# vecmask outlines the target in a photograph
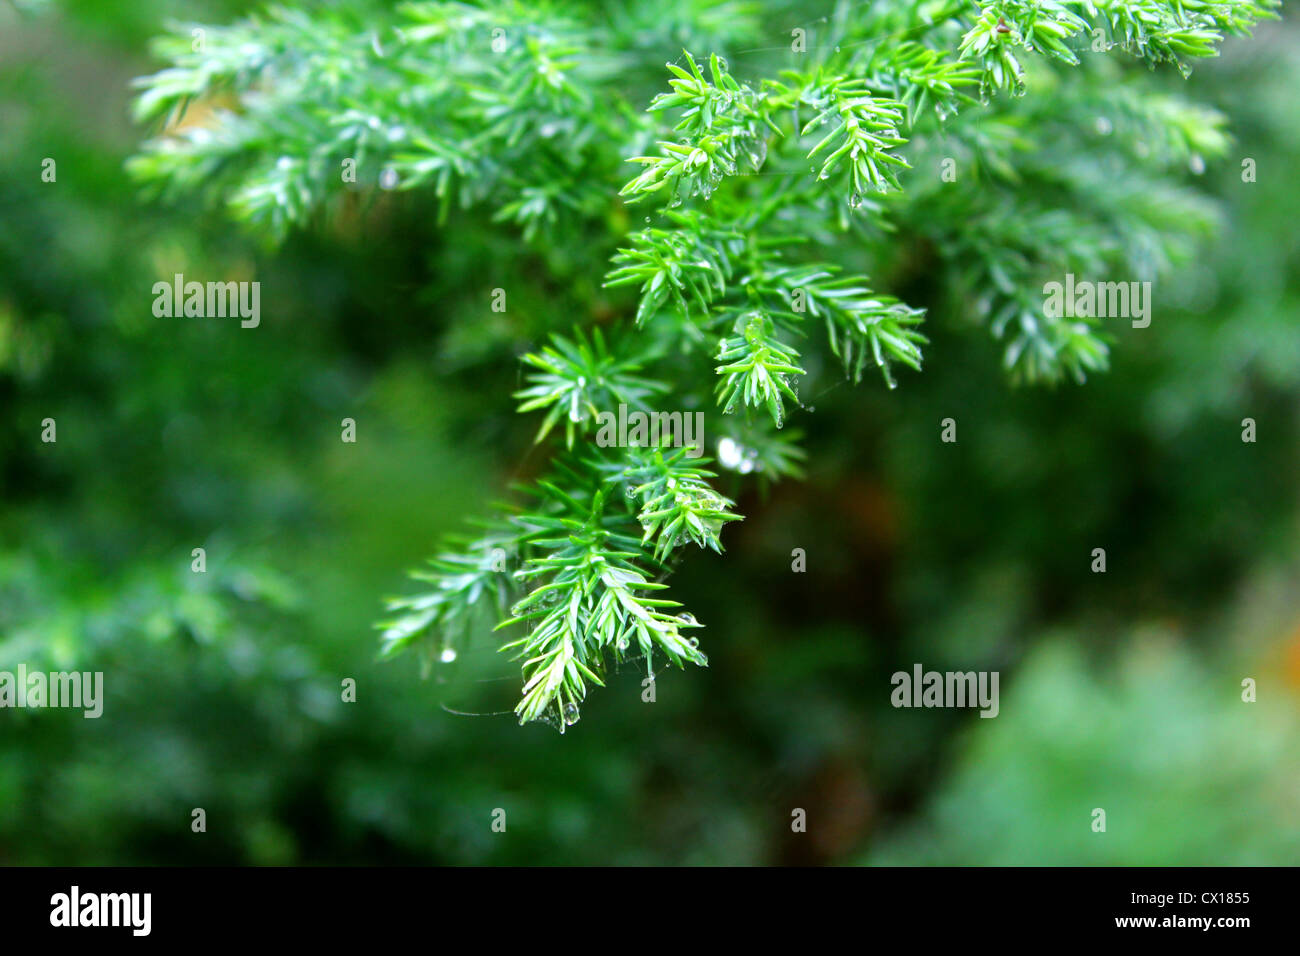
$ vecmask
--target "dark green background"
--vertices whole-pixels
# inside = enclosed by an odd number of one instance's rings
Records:
[[[808,482],[731,489],[747,519],[725,534],[725,555],[692,554],[672,586],[701,621],[710,667],[661,677],[655,705],[641,703],[639,673],[625,673],[590,697],[569,733],[446,711],[505,712],[518,689],[517,670],[485,642],[443,682],[421,680],[414,659],[378,664],[372,621],[442,534],[533,470],[532,421],[513,414],[509,395],[533,335],[468,300],[466,277],[504,261],[531,275],[565,272],[483,215],[457,216],[441,231],[419,197],[403,195],[349,208],[272,254],[218,215],[142,201],[122,165],[147,132],[129,123],[130,79],[158,68],[145,45],[169,17],[228,22],[243,4],[36,4],[30,17],[0,7],[0,670],[28,665],[104,671],[106,713],[0,711],[0,863],[637,863],[1282,864],[1300,857],[1300,518],[1296,485],[1300,431],[1299,45],[1293,24],[1269,24],[1195,71],[1184,92],[1227,113],[1237,145],[1199,177],[1225,214],[1222,235],[1176,280],[1158,288],[1151,329],[1119,331],[1111,373],[1056,390],[1009,387],[987,334],[930,322],[926,369],[889,393],[876,382],[830,388],[794,424],[807,433]],[[152,317],[152,282],[206,271],[261,280],[263,325]],[[1001,715],[891,709],[889,676],[913,666],[1001,671]],[[958,419],[958,444],[938,442],[939,419]],[[1092,548],[1107,548],[1108,573],[1089,573]],[[207,548],[208,573],[190,573],[190,550]],[[39,443],[43,418],[58,420],[58,444]],[[342,418],[358,420],[357,444],[339,442]],[[1240,157],[1257,160],[1258,182],[1241,183]],[[794,807],[808,811],[808,833],[789,832]],[[807,550],[807,574],[790,572],[791,549]],[[1258,703],[1240,701],[1242,678],[1257,679]],[[1258,443],[1240,441],[1242,418],[1257,420]],[[192,808],[207,810],[207,833],[190,832]],[[357,703],[340,702],[340,681],[357,680]],[[40,181],[45,156],[57,158],[58,182]],[[1090,830],[1094,807],[1108,811],[1107,833]],[[489,829],[496,807],[507,810],[507,833]]]

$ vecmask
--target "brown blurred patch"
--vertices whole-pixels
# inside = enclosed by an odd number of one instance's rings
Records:
[[[1283,657],[1282,664],[1282,675],[1285,684],[1294,690],[1300,690],[1300,621],[1298,621],[1291,631],[1289,638],[1285,640],[1281,649]]]
[[[853,540],[866,549],[881,554],[891,553],[895,548],[898,540],[900,521],[898,500],[883,483],[864,476],[854,476],[843,482],[843,496],[841,502],[853,527]]]
[[[786,866],[817,866],[844,862],[848,854],[863,843],[872,826],[875,802],[866,773],[844,756],[831,756],[789,796],[781,821],[784,835],[776,854],[776,863]],[[806,812],[806,833],[791,832],[791,810],[802,807]]]

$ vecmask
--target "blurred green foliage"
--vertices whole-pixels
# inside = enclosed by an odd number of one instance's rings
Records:
[[[104,671],[107,700],[99,721],[72,711],[0,711],[0,863],[1295,863],[1300,837],[1296,799],[1300,682],[1300,455],[1300,197],[1291,175],[1300,147],[1300,48],[1293,23],[1269,24],[1195,71],[1185,93],[1222,111],[1234,140],[1225,159],[1189,176],[1214,198],[1219,230],[1161,291],[1151,329],[1120,333],[1109,374],[1048,391],[1007,386],[998,350],[965,333],[960,307],[931,313],[925,369],[893,391],[840,384],[803,397],[807,481],[759,490],[730,478],[718,486],[749,518],[728,528],[725,555],[697,554],[673,580],[674,593],[710,626],[709,669],[673,674],[644,705],[636,665],[615,676],[565,737],[511,719],[518,672],[486,646],[429,681],[409,662],[377,663],[372,625],[379,595],[490,495],[533,473],[535,420],[515,415],[510,394],[525,385],[515,358],[578,314],[614,308],[600,293],[596,257],[523,241],[520,227],[453,210],[440,227],[435,204],[411,194],[348,204],[271,253],[194,206],[145,203],[123,169],[142,134],[129,118],[130,79],[157,68],[145,50],[167,17],[229,22],[244,3],[114,4],[63,2],[0,8],[0,670],[26,663]],[[255,335],[215,322],[153,319],[151,284],[177,272],[260,278],[267,317]],[[888,676],[919,661],[929,668],[1002,671],[1002,715],[891,709]],[[686,27],[693,4],[665,4],[641,27],[644,43],[673,58],[689,32],[702,48],[767,44],[758,5],[738,4]],[[488,313],[463,280],[511,284],[510,314]],[[917,277],[907,301],[929,306],[952,294]],[[937,442],[938,422],[958,418],[958,444]],[[338,442],[341,418],[358,420],[358,445]],[[1240,680],[1258,678],[1260,703],[1241,703]],[[808,810],[808,834],[790,833],[790,808]],[[191,548],[207,548],[208,573],[190,573]],[[1108,573],[1089,573],[1092,548],[1107,548]],[[44,418],[58,420],[58,444],[39,443]],[[1090,832],[1092,808],[1107,808],[1107,834]],[[207,810],[208,833],[190,832],[191,808]],[[40,181],[42,158],[58,158],[57,183]],[[1245,416],[1259,422],[1258,443],[1239,441]],[[808,573],[790,573],[794,547],[808,551]],[[508,810],[507,834],[490,832],[493,808]],[[1241,157],[1257,161],[1258,182],[1241,182]],[[357,679],[357,703],[341,702],[340,682]],[[651,96],[661,76],[631,76]],[[646,4],[612,13],[638,23]]]
[[[921,818],[887,838],[867,859],[884,865],[1149,865],[1151,861],[1186,866],[1283,864],[1300,856],[1300,828],[1295,821],[1300,780],[1294,758],[1300,743],[1294,715],[1269,692],[1254,710],[1243,705],[1238,690],[1180,648],[1177,634],[1136,634],[1114,665],[1098,673],[1077,644],[1056,638],[1037,648],[1018,670],[1013,692],[1003,699],[1000,717],[968,731],[957,765]],[[1106,811],[1104,834],[1077,824],[1098,809]]]

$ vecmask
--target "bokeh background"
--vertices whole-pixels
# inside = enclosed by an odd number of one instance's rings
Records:
[[[0,711],[0,864],[1293,864],[1300,860],[1300,394],[1300,38],[1294,22],[1267,25],[1195,70],[1184,92],[1228,114],[1237,145],[1199,177],[1222,211],[1221,233],[1159,295],[1151,329],[1119,333],[1111,371],[1080,387],[1012,388],[985,333],[930,322],[926,370],[892,393],[874,384],[827,389],[797,424],[807,435],[807,481],[730,487],[747,519],[727,530],[725,555],[692,555],[672,584],[700,620],[711,667],[663,676],[654,706],[641,703],[639,673],[616,676],[565,735],[504,716],[519,683],[488,637],[449,674],[423,680],[413,658],[379,664],[373,621],[440,537],[528,472],[533,422],[512,412],[518,353],[579,316],[549,314],[546,283],[597,281],[585,265],[524,246],[514,230],[462,213],[439,229],[428,204],[408,194],[352,202],[272,252],[213,212],[144,200],[123,165],[148,132],[130,122],[131,79],[159,68],[146,45],[169,18],[229,22],[247,3],[0,3],[0,665],[104,671],[107,700],[99,721],[72,711]],[[254,334],[222,320],[155,320],[151,284],[176,272],[261,280],[263,324]],[[889,676],[918,662],[930,669],[1001,671],[1001,714],[891,708]],[[508,263],[541,279],[521,290],[511,314],[486,313],[463,279]],[[955,414],[961,425],[957,446],[937,442],[938,421]],[[358,444],[339,442],[341,418],[358,420]],[[191,548],[207,548],[208,573],[190,573]],[[1108,573],[1090,573],[1092,548],[1107,548]],[[807,809],[808,833],[789,832],[793,807]],[[1257,160],[1258,182],[1241,182],[1240,157]],[[45,417],[57,419],[57,444],[38,441]],[[57,183],[40,181],[42,158],[57,158]],[[807,574],[790,573],[794,547],[808,552]],[[190,832],[192,808],[206,809],[207,833]],[[1258,702],[1241,702],[1242,678],[1258,681]],[[1242,418],[1257,420],[1258,442],[1241,442]],[[1094,807],[1107,809],[1107,834],[1090,830]],[[495,807],[507,809],[507,834],[489,829]],[[340,681],[357,680],[357,702],[340,701]]]

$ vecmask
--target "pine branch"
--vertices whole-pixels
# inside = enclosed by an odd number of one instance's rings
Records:
[[[720,532],[725,523],[743,519],[730,510],[735,503],[716,492],[707,481],[717,475],[698,466],[705,462],[698,459],[691,465],[687,460],[688,449],[665,452],[665,448],[628,448],[626,460],[602,466],[608,473],[607,481],[624,484],[629,495],[642,503],[637,518],[644,530],[642,546],[654,542],[654,557],[661,561],[685,539],[701,547],[721,553]]]
[[[348,197],[396,189],[493,236],[520,234],[553,273],[539,283],[534,263],[500,266],[542,303],[561,285],[584,316],[623,315],[626,334],[576,331],[524,356],[528,380],[515,395],[521,414],[541,413],[536,441],[545,445],[563,420],[564,441],[539,479],[470,539],[455,540],[416,575],[426,590],[391,602],[381,641],[385,657],[413,648],[429,663],[448,661],[496,621],[526,630],[505,645],[522,661],[521,719],[572,723],[588,690],[629,654],[705,663],[687,631],[699,625],[657,594],[686,542],[720,552],[723,527],[741,518],[701,459],[657,441],[610,449],[597,427],[604,413],[721,407],[716,466],[762,483],[799,475],[806,454],[785,419],[822,347],[856,384],[871,365],[893,389],[899,365],[920,371],[923,318],[982,324],[1000,341],[1011,380],[1049,383],[1105,370],[1114,338],[1100,319],[1053,316],[1044,309],[1043,283],[1066,272],[1158,276],[1189,256],[1215,223],[1215,211],[1185,180],[1229,148],[1223,116],[1154,87],[1132,58],[1181,70],[1277,13],[1277,0],[946,0],[839,5],[811,48],[778,59],[735,56],[774,35],[753,6],[689,0],[632,0],[613,9],[514,3],[407,3],[383,12],[346,1],[309,15],[281,9],[226,27],[207,27],[201,50],[184,24],[155,46],[167,67],[139,82],[136,116],[158,128],[129,168],[144,185],[167,196],[198,194],[275,243]],[[546,337],[559,322],[516,313],[488,325],[466,307],[450,323],[504,350]],[[894,296],[917,248],[939,302],[929,315]],[[772,12],[783,39],[800,6],[793,3]],[[825,346],[808,337],[808,317],[826,329]],[[960,183],[935,175],[942,162],[960,170]]]
[[[650,112],[682,108],[681,118],[672,130],[679,136],[678,141],[660,140],[661,156],[635,156],[628,160],[646,167],[642,173],[624,186],[620,193],[631,204],[666,189],[671,206],[697,195],[707,200],[726,176],[736,175],[744,165],[755,171],[762,167],[767,153],[767,133],[780,134],[770,115],[775,106],[766,93],[735,81],[716,54],[709,57],[710,79],[706,79],[689,51],[683,51],[690,72],[669,62],[666,67],[676,77],[668,82],[673,91],[657,95],[649,107]]]
[[[722,339],[716,359],[727,364],[717,366],[716,372],[723,377],[716,390],[725,414],[733,413],[742,405],[754,408],[765,408],[778,428],[783,426],[785,421],[784,398],[798,404],[798,398],[790,383],[790,375],[804,375],[804,370],[797,365],[798,352],[776,338],[774,325],[767,315],[757,310],[740,317],[736,324],[737,335]]]
[[[552,345],[524,356],[522,361],[537,370],[528,376],[531,386],[515,393],[515,397],[522,400],[518,412],[549,409],[536,436],[536,441],[541,441],[562,418],[565,423],[566,447],[572,449],[576,433],[585,433],[593,426],[601,410],[609,410],[621,404],[636,409],[647,410],[647,398],[667,390],[668,385],[632,374],[642,367],[643,359],[621,357],[610,352],[599,329],[594,330],[590,343],[579,328],[573,341],[557,335],[552,337]]]
[[[667,586],[650,580],[636,563],[640,554],[636,541],[603,527],[603,512],[609,489],[597,492],[587,518],[547,518],[533,521],[538,537],[531,542],[546,553],[530,560],[517,575],[523,582],[541,580],[512,610],[512,617],[499,624],[500,629],[522,621],[531,624],[528,634],[501,647],[503,651],[514,650],[523,662],[523,697],[516,709],[521,723],[541,719],[552,709],[558,711],[561,728],[576,722],[589,682],[602,686],[607,659],[624,662],[634,646],[645,659],[650,676],[655,651],[679,667],[685,662],[708,664],[695,639],[683,637],[680,631],[699,626],[692,616],[670,614],[667,609],[681,606],[676,602],[651,596]]]

